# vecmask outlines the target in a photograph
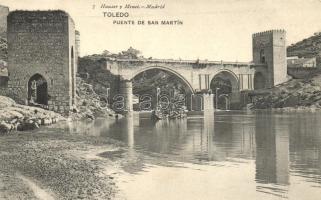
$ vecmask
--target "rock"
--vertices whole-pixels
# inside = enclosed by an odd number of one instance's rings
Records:
[[[41,119],[38,118],[33,120],[39,125],[41,124]]]
[[[12,125],[6,122],[2,121],[0,124],[0,134],[5,134],[11,131],[12,129]]]
[[[15,118],[11,120],[10,123],[11,124],[16,124],[18,122],[18,118]]]
[[[0,96],[0,108],[4,108],[9,107],[15,105],[15,101],[8,97],[2,96]]]
[[[17,130],[20,131],[33,130],[39,128],[39,125],[35,122],[31,120],[29,120],[21,123],[17,126]]]
[[[52,120],[49,118],[44,118],[42,119],[41,120],[41,125],[48,125],[52,124]]]

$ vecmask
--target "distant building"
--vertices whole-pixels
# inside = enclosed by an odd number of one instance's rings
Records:
[[[317,67],[317,61],[316,57],[308,58],[289,57],[287,59],[287,67],[290,68],[313,68]]]

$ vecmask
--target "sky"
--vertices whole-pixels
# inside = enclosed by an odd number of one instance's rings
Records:
[[[131,46],[140,50],[145,57],[172,59],[206,59],[216,61],[252,61],[252,41],[251,37],[252,33],[273,29],[285,29],[287,33],[287,44],[289,45],[312,35],[316,32],[321,31],[321,0],[194,0],[0,0],[0,5],[8,6],[12,10],[48,10],[61,9],[67,11],[75,21],[76,29],[80,31],[81,37],[81,56],[102,52],[106,50],[116,53],[127,49]],[[131,20],[182,20],[184,25],[170,26],[113,25],[111,21],[118,18],[103,17],[103,11],[120,12],[128,11]],[[109,10],[99,8],[103,2],[107,5],[142,4],[165,4],[165,9],[148,10],[144,9],[132,10]],[[120,18],[120,20],[127,20],[127,18]]]

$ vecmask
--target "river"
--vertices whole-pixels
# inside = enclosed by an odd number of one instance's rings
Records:
[[[119,174],[117,180],[121,192],[128,200],[141,200],[145,199],[162,200],[172,200],[176,199],[193,200],[222,199],[226,200],[244,199],[248,200],[255,199],[319,199],[321,192],[321,113],[312,113],[298,112],[288,113],[265,111],[248,112],[244,111],[222,112],[213,114],[197,115],[190,115],[188,119],[152,122],[148,116],[142,114],[112,122],[100,119],[88,124],[79,124],[70,129],[74,132],[88,134],[99,137],[108,137],[125,142],[128,146],[126,150],[110,153],[101,153],[100,156],[123,160],[121,165],[123,172]]]

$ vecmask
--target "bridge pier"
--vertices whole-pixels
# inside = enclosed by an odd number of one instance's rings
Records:
[[[187,107],[189,111],[197,111],[214,110],[214,94],[200,93],[196,94],[187,95]]]
[[[204,111],[214,111],[214,94],[203,94],[203,107]]]
[[[119,89],[119,93],[122,97],[123,99],[123,106],[122,113],[126,114],[132,112],[133,110],[133,90],[132,81],[128,80],[122,80],[120,82]]]

